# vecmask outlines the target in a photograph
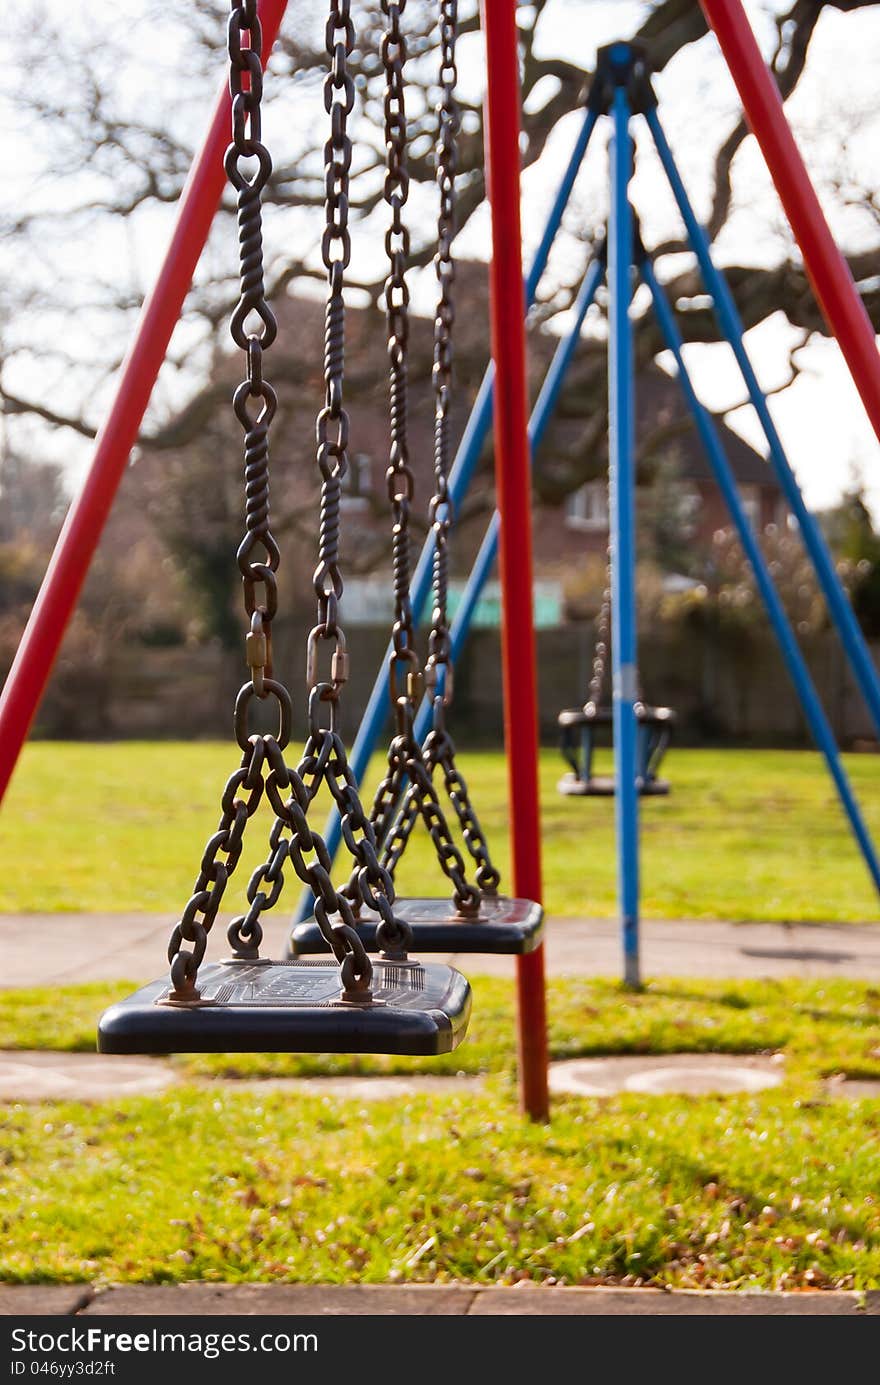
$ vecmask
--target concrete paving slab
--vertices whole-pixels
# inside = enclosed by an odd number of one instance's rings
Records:
[[[783,1078],[783,1065],[774,1057],[742,1055],[682,1053],[678,1054],[623,1056],[573,1060],[551,1063],[549,1071],[550,1092],[592,1097],[627,1092],[649,1095],[685,1094],[690,1095],[725,1095],[743,1092],[755,1092],[778,1086]]]
[[[209,1284],[199,1282],[175,1285],[123,1285],[95,1291],[88,1285],[54,1286],[0,1286],[0,1315],[83,1316],[271,1316],[288,1317],[381,1315],[440,1316],[880,1316],[880,1293],[813,1291],[784,1293],[720,1291],[672,1291],[594,1287],[479,1287],[466,1284],[397,1286],[371,1285]]]
[[[479,1291],[469,1311],[470,1315],[522,1315],[704,1316],[880,1315],[880,1295],[868,1295],[863,1308],[863,1298],[856,1293],[808,1291],[793,1293],[747,1293],[731,1291],[666,1291],[653,1289],[571,1288],[554,1286],[547,1288],[502,1288]]]
[[[644,975],[724,977],[842,976],[880,980],[880,927],[876,924],[791,924],[649,921],[642,926]],[[161,973],[165,963],[165,949],[173,920],[169,915],[120,914],[114,915],[37,914],[22,916],[0,914],[0,986],[25,986],[126,978],[143,982]],[[549,919],[547,927],[547,964],[550,975],[620,975],[619,930],[614,920]],[[509,957],[475,956],[451,952],[443,959],[470,974],[514,976],[515,960]],[[289,922],[280,914],[267,920],[266,955],[282,956]],[[225,919],[219,918],[216,955],[222,955]]]
[[[880,979],[880,927],[874,924],[791,924],[676,921],[644,921],[641,932],[642,975],[741,978],[799,977],[804,979],[835,975],[872,980]],[[548,920],[546,931],[547,970],[550,975],[619,976],[622,972],[619,927],[614,920]],[[474,957],[451,953],[446,961],[474,974],[514,976],[514,959],[505,957]]]
[[[14,1102],[32,1102],[48,1100],[98,1101],[127,1096],[155,1094],[164,1090],[178,1079],[168,1062],[145,1058],[111,1057],[88,1053],[56,1053],[45,1051],[0,1052],[0,1100]]]
[[[222,1285],[191,1283],[178,1285],[145,1286],[127,1285],[111,1288],[96,1295],[81,1316],[215,1315],[222,1316],[243,1316],[466,1315],[474,1295],[474,1289],[464,1286],[426,1286],[251,1284]]]
[[[62,1316],[73,1315],[83,1308],[93,1295],[93,1290],[89,1284],[69,1285],[0,1285],[0,1315],[21,1317],[34,1316]]]
[[[56,1053],[40,1051],[0,1051],[0,1102],[37,1102],[51,1100],[99,1101],[128,1096],[154,1095],[175,1083],[194,1081],[166,1058],[104,1056],[96,1053]],[[195,1079],[195,1085],[207,1087],[225,1086],[228,1090],[264,1094],[275,1091],[312,1096],[325,1095],[362,1102],[405,1099],[417,1094],[450,1095],[464,1090],[475,1091],[483,1085],[480,1078],[416,1073],[404,1076],[344,1076],[304,1078],[228,1079],[211,1078]]]
[[[24,1103],[57,1100],[97,1101],[156,1094],[177,1083],[190,1082],[199,1087],[260,1095],[277,1092],[301,1096],[324,1096],[363,1103],[382,1100],[405,1100],[415,1095],[443,1096],[480,1092],[485,1084],[481,1077],[424,1073],[394,1076],[346,1076],[247,1079],[191,1078],[167,1058],[126,1058],[86,1053],[68,1053],[0,1051],[0,1102]],[[591,1098],[624,1091],[648,1094],[722,1095],[762,1090],[779,1084],[785,1068],[774,1055],[684,1054],[568,1060],[550,1065],[550,1091]],[[834,1078],[822,1084],[828,1099],[854,1101],[880,1098],[880,1081]]]
[[[826,1081],[824,1085],[825,1094],[833,1099],[849,1101],[874,1100],[880,1099],[880,1080],[840,1078],[835,1077]]]

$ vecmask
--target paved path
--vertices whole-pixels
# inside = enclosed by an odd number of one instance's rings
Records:
[[[796,976],[803,978],[836,975],[871,980],[880,979],[880,924],[776,924],[657,921],[643,925],[643,969],[645,974],[738,978]],[[0,985],[9,987],[122,979],[145,981],[161,974],[172,919],[167,915],[120,914],[116,915],[36,914],[23,916],[0,915]],[[620,975],[620,949],[616,922],[608,920],[550,919],[547,928],[547,964],[550,975]],[[513,958],[488,956],[470,957],[451,953],[445,958],[471,974],[513,976]],[[284,917],[266,918],[267,955],[282,956],[286,927]],[[217,922],[217,956],[223,955],[223,919]]]
[[[485,1085],[480,1076],[440,1075],[423,1071],[405,1075],[350,1075],[237,1079],[212,1077],[193,1078],[166,1058],[105,1056],[90,1052],[0,1051],[0,1102],[35,1102],[61,1100],[93,1102],[129,1096],[152,1096],[180,1083],[254,1093],[283,1092],[292,1095],[327,1096],[352,1101],[404,1100],[416,1094],[442,1096],[479,1092]],[[564,1060],[550,1063],[550,1091],[584,1097],[608,1096],[623,1091],[647,1095],[727,1095],[737,1092],[754,1092],[780,1085],[785,1067],[779,1055],[738,1055],[703,1053],[681,1053]],[[832,1077],[821,1085],[826,1098],[851,1101],[880,1098],[880,1081]]]
[[[93,1316],[207,1315],[220,1316],[484,1315],[526,1316],[615,1315],[727,1316],[858,1315],[880,1316],[880,1293],[859,1294],[846,1292],[740,1293],[729,1291],[670,1291],[639,1289],[556,1287],[476,1288],[470,1285],[368,1286],[349,1285],[315,1286],[272,1284],[227,1285],[194,1283],[179,1285],[125,1285],[97,1292],[88,1285],[52,1286],[0,1286],[0,1315]]]

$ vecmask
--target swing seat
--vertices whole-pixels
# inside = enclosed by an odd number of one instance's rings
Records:
[[[394,906],[412,927],[413,950],[418,953],[522,955],[534,951],[542,941],[544,929],[544,912],[542,906],[532,901],[501,896],[483,896],[479,915],[471,918],[457,914],[453,901],[443,898],[400,898]],[[291,934],[290,949],[294,957],[327,952],[327,944],[315,919],[309,919],[295,926]],[[379,918],[373,911],[364,910],[358,919],[357,930],[367,952],[378,951],[376,936]]]
[[[609,706],[597,706],[591,702],[582,707],[564,709],[558,716],[562,756],[572,769],[557,783],[558,791],[565,796],[584,796],[612,797],[615,793],[615,777],[593,775],[592,762],[599,731],[613,730],[613,709]],[[666,796],[670,791],[669,781],[658,777],[658,771],[669,744],[677,715],[671,708],[651,706],[637,701],[635,708],[638,731],[638,774],[635,782],[639,796]]]
[[[564,796],[581,797],[595,796],[600,797],[614,797],[616,790],[614,776],[592,776],[587,780],[579,778],[574,772],[569,772],[560,779],[557,785],[558,792]],[[665,779],[653,779],[645,780],[639,775],[636,780],[637,793],[641,796],[667,796],[670,791],[669,781]]]
[[[373,962],[372,1002],[343,1001],[339,966],[335,959],[300,962],[226,960],[201,967],[197,983],[201,999],[193,1005],[167,1004],[171,979],[159,979],[106,1010],[99,1021],[98,1050],[107,1054],[164,1054],[186,1052],[259,1052],[362,1053],[432,1056],[453,1051],[465,1036],[471,1008],[471,991],[467,979],[453,967],[437,964]]]

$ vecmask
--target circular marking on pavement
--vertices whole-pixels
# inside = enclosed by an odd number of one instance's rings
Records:
[[[550,1085],[552,1091],[590,1097],[629,1092],[645,1095],[729,1095],[746,1092],[751,1093],[778,1086],[782,1079],[781,1063],[773,1057],[711,1054],[675,1054],[655,1056],[622,1056],[599,1059],[581,1059],[551,1064]]]

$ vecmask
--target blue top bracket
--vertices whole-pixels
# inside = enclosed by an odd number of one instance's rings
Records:
[[[652,67],[645,46],[634,42],[617,41],[598,50],[595,75],[587,97],[587,107],[599,114],[609,114],[615,89],[626,88],[632,112],[642,114],[647,110],[656,107],[657,101],[651,82]]]

